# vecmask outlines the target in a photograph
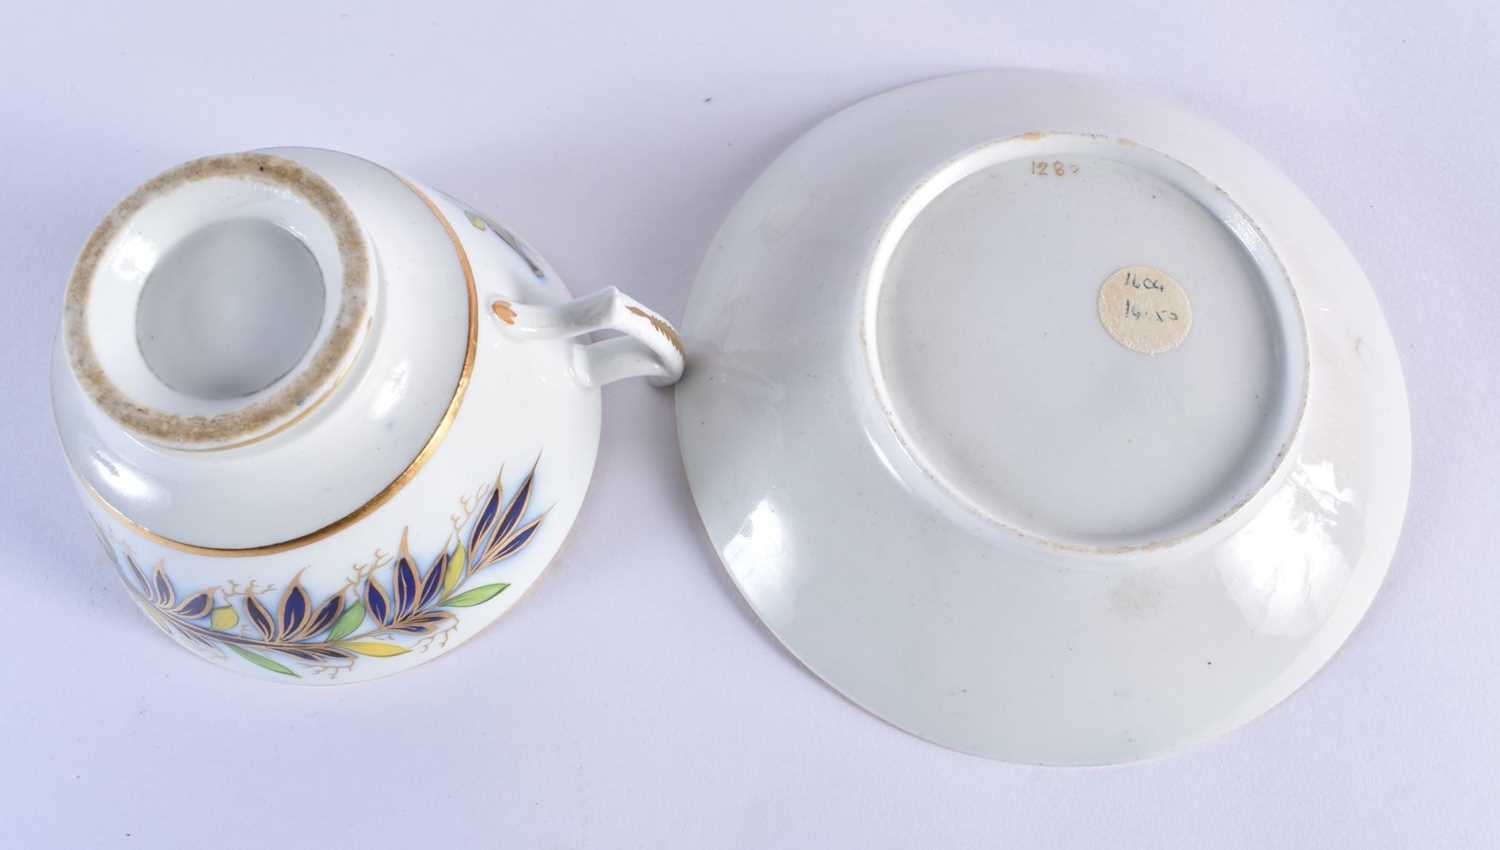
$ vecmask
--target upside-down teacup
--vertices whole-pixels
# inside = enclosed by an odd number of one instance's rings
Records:
[[[612,288],[574,300],[548,263],[506,229],[461,202],[360,158],[327,150],[291,148],[209,157],[177,167],[144,184],[112,211],[89,238],[69,282],[52,373],[54,407],[62,444],[96,530],[132,597],[155,624],[191,652],[237,670],[279,681],[310,683],[367,679],[403,670],[459,645],[507,610],[548,565],[574,521],[592,473],[600,437],[600,385],[636,375],[665,386],[683,373],[681,342],[666,321]]]

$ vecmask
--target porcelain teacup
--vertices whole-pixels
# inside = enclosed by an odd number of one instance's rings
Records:
[[[208,157],[174,168],[144,184],[116,207],[89,237],[69,282],[52,373],[54,407],[62,445],[98,535],[133,599],[158,627],[200,657],[276,681],[316,683],[365,679],[400,671],[457,646],[512,606],[554,557],[583,501],[599,443],[601,385],[635,375],[665,386],[683,374],[683,345],[665,319],[611,288],[575,300],[551,266],[523,240],[473,207],[364,159],[328,150],[290,148]]]

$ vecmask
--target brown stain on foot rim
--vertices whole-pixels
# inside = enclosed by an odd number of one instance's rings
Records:
[[[186,448],[210,447],[249,438],[297,412],[301,407],[324,397],[318,391],[341,372],[339,367],[356,344],[369,312],[372,274],[366,239],[347,203],[330,183],[295,161],[267,154],[239,153],[198,159],[170,170],[143,184],[110,212],[90,236],[73,271],[65,294],[63,339],[70,366],[85,393],[111,418],[141,436]],[[122,233],[141,209],[185,185],[217,178],[257,182],[291,192],[319,213],[332,231],[343,268],[342,296],[332,329],[309,364],[286,385],[268,397],[238,409],[212,415],[184,415],[151,408],[128,396],[109,378],[94,349],[88,329],[87,311],[97,272]]]

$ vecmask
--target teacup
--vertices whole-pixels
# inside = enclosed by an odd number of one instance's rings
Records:
[[[406,669],[463,643],[513,605],[553,558],[576,516],[594,467],[600,431],[600,386],[630,376],[670,385],[683,373],[682,342],[663,318],[612,288],[574,300],[550,264],[513,233],[468,205],[361,158],[330,151],[295,147],[211,157],[181,165],[144,184],[110,213],[88,239],[69,283],[52,373],[54,407],[63,447],[100,540],[140,608],[169,636],[203,658],[276,681],[315,683],[368,679]]]

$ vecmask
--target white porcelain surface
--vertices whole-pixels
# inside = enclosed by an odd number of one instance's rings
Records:
[[[707,532],[734,581],[769,629],[812,670],[860,705],[902,728],[950,747],[1016,762],[1109,764],[1160,755],[1233,728],[1268,710],[1313,675],[1350,634],[1384,578],[1401,526],[1409,480],[1409,421],[1399,362],[1378,305],[1356,261],[1310,202],[1266,161],[1222,130],[1159,99],[1101,81],[1044,72],[992,71],[933,80],[875,97],[828,119],[790,147],[747,192],[714,239],[684,320],[695,363],[678,392],[679,435],[689,480]]]
[[[561,546],[587,490],[599,442],[600,385],[634,375],[669,384],[682,372],[680,345],[667,323],[611,288],[574,301],[554,270],[520,240],[472,208],[365,160],[332,151],[296,148],[210,158],[167,173],[122,203],[90,241],[72,284],[53,366],[53,402],[63,446],[99,535],[137,603],[170,636],[204,657],[280,681],[345,681],[394,673],[466,641],[523,595]],[[301,384],[313,388],[239,430],[209,429]],[[317,358],[348,309],[358,329],[334,367],[318,373]],[[95,356],[105,379],[80,378],[80,345]],[[605,329],[617,336],[591,343],[584,335]]]

